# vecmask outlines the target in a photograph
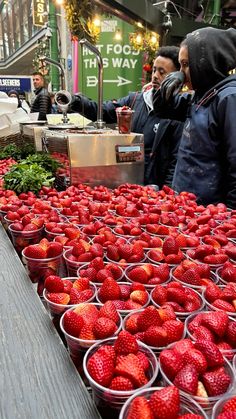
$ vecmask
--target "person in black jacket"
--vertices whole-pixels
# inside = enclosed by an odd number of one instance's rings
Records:
[[[131,131],[144,134],[145,157],[145,163],[144,184],[156,183],[160,188],[165,184],[169,185],[171,184],[174,171],[178,146],[182,131],[182,125],[179,121],[163,120],[153,112],[153,104],[152,100],[154,91],[159,88],[161,81],[171,72],[179,69],[178,56],[179,48],[174,46],[165,46],[158,50],[153,64],[152,81],[146,90],[142,92],[132,92],[127,96],[117,100],[110,100],[103,103],[103,120],[109,124],[117,123],[116,108],[124,106],[128,106],[134,110]],[[71,110],[80,113],[91,120],[96,122],[97,116],[97,103],[80,94],[76,94],[71,105]]]
[[[34,89],[35,97],[35,98],[32,103],[30,112],[32,113],[35,112],[39,112],[38,120],[47,120],[46,115],[50,113],[51,113],[51,99],[47,89],[44,86],[45,83],[44,78],[42,74],[38,72],[34,72],[36,73],[33,73],[33,83],[35,90]]]
[[[232,28],[225,30],[210,27],[199,29],[187,35],[180,48],[179,57],[181,71],[170,74],[163,82],[160,91],[155,93],[154,106],[156,112],[159,116],[172,117],[185,121],[173,182],[173,187],[177,192],[188,191],[195,194],[199,203],[206,205],[211,203],[215,204],[221,202],[225,203],[229,207],[236,209],[236,74],[229,75],[229,71],[236,67],[236,30]],[[183,83],[195,91],[195,95],[181,95],[177,94]]]

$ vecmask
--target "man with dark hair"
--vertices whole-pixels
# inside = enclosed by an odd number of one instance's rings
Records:
[[[51,113],[51,99],[47,89],[46,89],[44,85],[45,83],[44,78],[42,74],[38,72],[34,72],[32,76],[33,77],[33,81],[35,97],[32,104],[31,103],[31,108],[30,112],[32,113],[35,112],[39,112],[38,120],[46,120],[46,115],[50,113]]]
[[[236,78],[236,74],[228,75],[236,66],[236,30],[232,28],[225,30],[209,27],[199,29],[187,35],[180,47],[179,60],[182,70],[169,74],[154,97],[154,108],[159,117],[173,118],[185,121],[183,132],[179,148],[177,163],[173,180],[173,187],[177,192],[188,191],[195,194],[199,203],[206,205],[211,203],[215,204],[222,202],[231,208],[236,209]],[[184,83],[191,90],[195,91],[194,96],[186,94],[177,94]]]
[[[144,184],[156,183],[160,188],[165,184],[171,185],[171,183],[176,161],[176,157],[178,149],[179,140],[181,136],[182,128],[182,124],[178,122],[169,120],[161,120],[153,111],[153,104],[152,100],[154,91],[159,88],[160,84],[169,73],[179,69],[178,56],[179,48],[174,46],[166,46],[158,49],[153,65],[152,80],[147,89],[141,92],[132,92],[127,96],[120,99],[107,101],[103,103],[103,120],[109,124],[117,123],[116,108],[124,106],[128,106],[134,110],[131,131],[144,134],[145,160]],[[76,94],[71,105],[71,110],[80,113],[91,120],[96,122],[97,116],[97,103],[80,94]],[[154,141],[155,137],[155,149],[153,151]]]

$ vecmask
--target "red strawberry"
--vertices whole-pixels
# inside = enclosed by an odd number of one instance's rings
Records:
[[[100,301],[104,303],[105,302],[109,300],[119,300],[121,293],[120,288],[116,281],[112,278],[109,278],[105,279],[99,291],[99,294],[98,294]]]
[[[199,374],[201,374],[205,372],[207,368],[207,362],[205,356],[200,351],[196,349],[192,349],[192,350],[185,353],[184,356],[184,361],[188,364],[194,365],[196,368]]]
[[[205,357],[207,361],[209,367],[218,367],[223,365],[224,363],[224,359],[219,349],[215,343],[207,341],[196,341],[195,344],[195,348],[201,351]]]
[[[65,305],[69,304],[70,298],[70,296],[68,294],[64,293],[47,293],[47,299],[56,304],[60,304]]]
[[[152,295],[153,300],[159,305],[165,304],[167,301],[167,289],[161,285],[157,285],[153,290],[151,295]]]
[[[232,397],[224,403],[222,410],[224,412],[231,411],[236,413],[236,396]]]
[[[152,306],[150,306],[146,308],[140,314],[137,320],[137,324],[139,332],[140,331],[145,331],[151,326],[161,326],[162,324],[162,322],[158,311],[159,310]]]
[[[202,376],[203,383],[206,389],[209,396],[212,397],[220,395],[225,393],[227,390],[231,382],[231,378],[230,377],[223,368],[218,368],[216,369],[211,371],[205,372]]]
[[[163,329],[166,331],[168,340],[168,343],[171,343],[179,340],[183,337],[184,329],[184,325],[181,321],[177,320],[167,320],[163,325]]]
[[[35,245],[31,245],[27,246],[24,250],[24,254],[27,258],[28,257],[35,259],[43,259],[47,257],[47,254],[45,250],[38,245],[36,243]]]
[[[178,354],[182,356],[183,354],[184,356],[186,352],[192,351],[194,347],[193,343],[190,339],[186,338],[184,339],[182,339],[175,343],[173,350]]]
[[[102,245],[98,243],[95,243],[91,245],[89,250],[92,254],[93,258],[97,258],[98,257],[102,258],[104,253],[103,250],[103,249]]]
[[[108,245],[107,248],[107,257],[111,260],[115,261],[119,261],[120,259],[119,250],[118,252],[118,247],[115,245]]]
[[[136,355],[140,362],[145,372],[149,369],[149,360],[148,356],[145,355],[144,352],[138,351]]]
[[[146,304],[148,300],[148,295],[147,291],[135,290],[137,291],[133,291],[130,295],[130,299],[135,302],[140,304],[142,306]]]
[[[144,371],[138,358],[135,354],[131,353],[129,354],[124,356],[118,360],[115,369],[115,374],[117,375],[121,375],[130,379],[134,386],[136,388],[140,387],[146,384],[148,381],[145,375]]]
[[[164,349],[160,354],[160,364],[162,369],[167,376],[170,380],[173,380],[179,371],[183,368],[184,364],[184,362],[179,354],[175,352],[171,349]]]
[[[196,267],[192,267],[194,268],[187,269],[183,274],[181,278],[181,282],[182,281],[188,284],[193,285],[201,285],[201,278],[199,274],[198,270]]]
[[[116,353],[120,355],[126,355],[130,353],[132,353],[136,354],[138,351],[138,346],[137,341],[135,337],[125,330],[124,330],[120,332],[115,342],[114,348]]]
[[[58,293],[56,292],[63,293],[64,291],[64,284],[61,278],[55,275],[49,275],[45,280],[45,281],[44,285],[47,291],[49,292]]]
[[[84,318],[84,320],[85,322],[82,328],[80,333],[79,338],[83,340],[95,340],[96,338],[93,332],[93,324],[91,323],[87,323]]]
[[[84,324],[84,321],[82,317],[74,312],[74,311],[69,310],[65,312],[63,320],[63,325],[66,332],[70,335],[78,338],[80,334],[82,328]]]
[[[209,329],[213,332],[219,337],[223,337],[226,331],[228,324],[228,317],[226,313],[222,311],[217,311],[213,312],[205,313],[202,319],[201,324]]]
[[[198,326],[193,333],[194,340],[204,340],[212,342],[214,342],[215,339],[213,334],[210,330],[203,326]]]
[[[63,247],[61,243],[55,242],[50,242],[47,251],[47,258],[51,258],[56,257],[62,254],[63,250]]]
[[[138,396],[131,402],[128,413],[127,418],[128,419],[154,419],[154,416],[150,407],[149,404],[148,400],[146,398],[142,396]]]
[[[108,317],[99,317],[96,321],[93,326],[93,332],[97,339],[105,339],[113,335],[117,329],[116,323],[112,320],[107,318]]]
[[[173,287],[168,287],[167,290],[167,301],[172,301],[176,302],[181,305],[182,304],[185,302],[186,298],[186,297],[185,293],[184,288],[180,289]]]
[[[212,283],[208,285],[207,286],[205,290],[205,294],[204,295],[207,301],[211,303],[215,301],[217,299],[221,298],[222,292],[222,291],[216,284]]]
[[[196,367],[193,365],[187,364],[178,372],[174,380],[174,385],[178,387],[179,389],[191,394],[195,395],[197,391],[198,385],[198,373]]]
[[[165,256],[172,254],[178,254],[179,248],[179,247],[174,237],[170,236],[166,238],[165,237],[165,241],[164,239],[162,250]]]
[[[149,402],[152,411],[156,419],[170,419],[177,418],[179,412],[180,406],[180,398],[179,391],[176,387],[172,386],[167,387],[154,392],[151,396]]]
[[[123,272],[120,268],[120,267],[112,263],[108,263],[105,267],[105,269],[109,271],[110,272],[112,277],[116,280],[120,279],[122,274],[123,274]]]
[[[144,340],[146,344],[151,346],[158,347],[163,347],[167,345],[168,343],[168,338],[167,333],[164,329],[163,327],[157,326],[151,326],[145,331],[145,335]]]
[[[228,342],[235,348],[236,346],[236,322],[232,320],[233,321],[229,321],[225,336],[226,336]]]
[[[99,315],[101,317],[105,317],[112,320],[117,324],[119,321],[119,315],[113,301],[108,301],[104,303],[104,305],[100,308]]]
[[[213,255],[209,255],[205,257],[204,257],[203,261],[206,263],[211,264],[221,264],[225,263],[228,259],[228,256],[225,254],[217,254]]]
[[[78,279],[74,281],[73,286],[73,288],[77,289],[78,291],[82,291],[88,289],[90,285],[89,280],[88,278],[78,278]]]
[[[212,304],[215,308],[231,313],[235,313],[235,309],[233,305],[228,302],[221,299],[216,299]]]
[[[126,320],[125,324],[125,328],[129,333],[134,334],[138,332],[137,320],[139,316],[139,313],[137,313],[130,315]]]
[[[139,266],[134,268],[129,271],[128,272],[128,276],[130,280],[144,284],[148,283],[149,277],[147,273],[143,268],[142,266]]]
[[[134,387],[132,383],[128,378],[121,376],[116,376],[116,377],[112,379],[111,383],[109,388],[112,390],[121,391],[130,391],[134,389]]]
[[[102,386],[107,387],[109,386],[112,380],[113,375],[114,371],[114,365],[112,360],[109,356],[104,354],[102,355],[98,353],[95,352],[89,359],[87,364],[87,368],[88,372],[92,378],[93,379],[99,384]]]
[[[158,309],[158,312],[160,316],[162,322],[164,322],[168,320],[175,320],[176,318],[176,316],[173,307],[167,304],[164,305]]]

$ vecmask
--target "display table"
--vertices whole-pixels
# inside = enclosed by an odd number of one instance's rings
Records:
[[[100,417],[92,400],[85,386],[75,368],[40,299],[37,295],[27,274],[5,231],[0,222],[0,304],[1,308],[0,317],[0,331],[1,335],[0,356],[0,417],[6,419],[47,419],[75,419],[82,418],[95,419]]]

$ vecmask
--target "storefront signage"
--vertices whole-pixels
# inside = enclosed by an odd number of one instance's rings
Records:
[[[117,18],[111,19],[104,19],[101,25],[101,32],[99,42],[96,46],[100,52],[102,57],[104,70],[103,77],[103,100],[115,99],[126,96],[131,91],[141,90],[142,86],[142,55],[137,51],[133,49],[129,43],[129,35],[134,29],[131,25]],[[78,91],[82,92],[87,96],[97,101],[98,83],[98,73],[97,60],[95,56],[91,51],[83,46],[83,51],[80,47],[79,56],[79,82]],[[119,40],[115,40],[115,34],[118,30],[123,37]]]
[[[33,24],[36,26],[43,26],[47,20],[48,19],[47,12],[47,4],[46,0],[33,0]]]
[[[24,76],[18,77],[20,76],[0,76],[0,91],[8,92],[8,91],[12,90],[16,90],[23,93],[30,92],[32,91],[32,81],[31,77]]]

